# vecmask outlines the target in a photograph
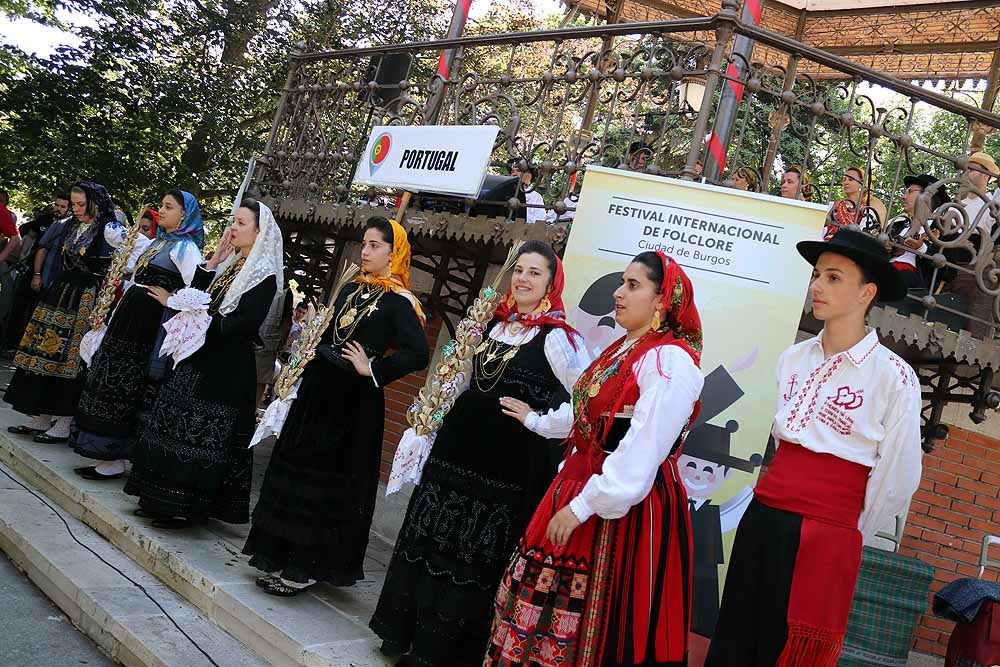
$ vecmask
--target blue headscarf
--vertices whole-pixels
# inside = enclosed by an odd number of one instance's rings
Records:
[[[205,240],[204,227],[199,204],[196,198],[186,191],[182,191],[185,216],[178,228],[171,232],[166,232],[162,226],[157,227],[157,239],[166,241],[170,246],[181,243],[180,253],[182,257],[185,250],[186,242],[192,242],[199,250],[203,249]]]

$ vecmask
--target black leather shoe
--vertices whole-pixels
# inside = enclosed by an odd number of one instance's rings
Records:
[[[44,430],[35,428],[25,425],[7,426],[7,431],[12,434],[19,435],[30,435],[42,433],[44,432]]]
[[[51,436],[44,432],[34,436],[33,441],[37,443],[48,444],[65,443],[69,440],[69,436],[63,437],[57,437]]]
[[[103,480],[113,480],[122,478],[125,473],[118,473],[110,475],[106,475],[98,472],[95,466],[87,466],[89,467],[77,468],[74,470],[79,476],[85,479],[102,481]]]

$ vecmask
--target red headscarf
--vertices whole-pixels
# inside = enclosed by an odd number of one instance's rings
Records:
[[[159,212],[151,208],[147,208],[144,212],[141,217],[149,217],[152,222],[152,231],[155,236],[158,226]]]
[[[624,337],[607,348],[581,376],[574,388],[572,399],[574,407],[575,423],[571,438],[578,451],[589,451],[596,456],[600,450],[615,415],[621,412],[626,404],[638,398],[638,381],[633,367],[652,348],[665,345],[676,345],[690,355],[696,366],[700,366],[702,347],[702,331],[700,317],[694,302],[693,288],[689,279],[679,264],[662,252],[656,251],[664,267],[664,277],[660,287],[663,309],[660,330],[646,332],[622,357],[615,358]],[[693,423],[700,411],[700,401],[695,404],[688,423]],[[594,397],[590,391],[595,382],[600,382],[600,389]]]
[[[520,322],[524,327],[543,326],[552,326],[564,329],[572,346],[576,349],[578,332],[570,326],[566,320],[565,306],[562,297],[565,281],[563,266],[561,259],[555,255],[556,264],[555,271],[550,289],[547,295],[550,306],[545,312],[521,313],[516,309],[516,305],[509,305],[513,300],[512,293],[509,287],[496,310],[494,317],[503,322]]]

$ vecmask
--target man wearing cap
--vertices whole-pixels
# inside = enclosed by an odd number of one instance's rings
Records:
[[[990,182],[994,179],[1000,177],[1000,169],[993,157],[981,151],[973,154],[967,158],[967,164],[964,175],[973,186],[984,193],[987,198],[991,198],[1000,205],[1000,191],[989,192]],[[963,202],[971,223],[987,234],[991,234],[994,226],[999,222],[993,218],[982,197],[973,191],[968,193]]]
[[[865,316],[875,301],[894,302],[905,296],[905,285],[878,239],[861,232],[843,228],[828,241],[799,242],[798,252],[815,267],[809,291],[815,316],[825,323],[821,335],[787,348],[778,361],[778,406],[771,431],[778,445],[773,461],[754,489],[754,497],[737,530],[716,632],[705,663],[706,667],[834,667],[841,650],[864,543],[871,543],[879,527],[904,510],[921,477],[920,384],[912,367],[881,344],[875,331],[865,326]]]

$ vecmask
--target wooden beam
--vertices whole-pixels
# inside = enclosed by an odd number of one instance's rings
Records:
[[[915,55],[928,54],[979,53],[993,51],[996,45],[996,41],[975,41],[973,42],[942,42],[930,44],[876,44],[852,46],[817,46],[830,53],[843,56],[888,55]],[[804,43],[809,44],[809,36],[807,32],[804,37]]]
[[[921,3],[876,7],[868,7],[849,9],[821,10],[807,10],[808,18],[836,16],[860,16],[881,15],[888,16],[893,15],[901,17],[905,15],[920,12],[941,12],[958,10],[965,11],[970,11],[982,8],[999,9],[996,0],[957,0],[953,2],[941,3]],[[765,0],[765,5],[777,5],[786,9],[795,9],[775,0]]]

